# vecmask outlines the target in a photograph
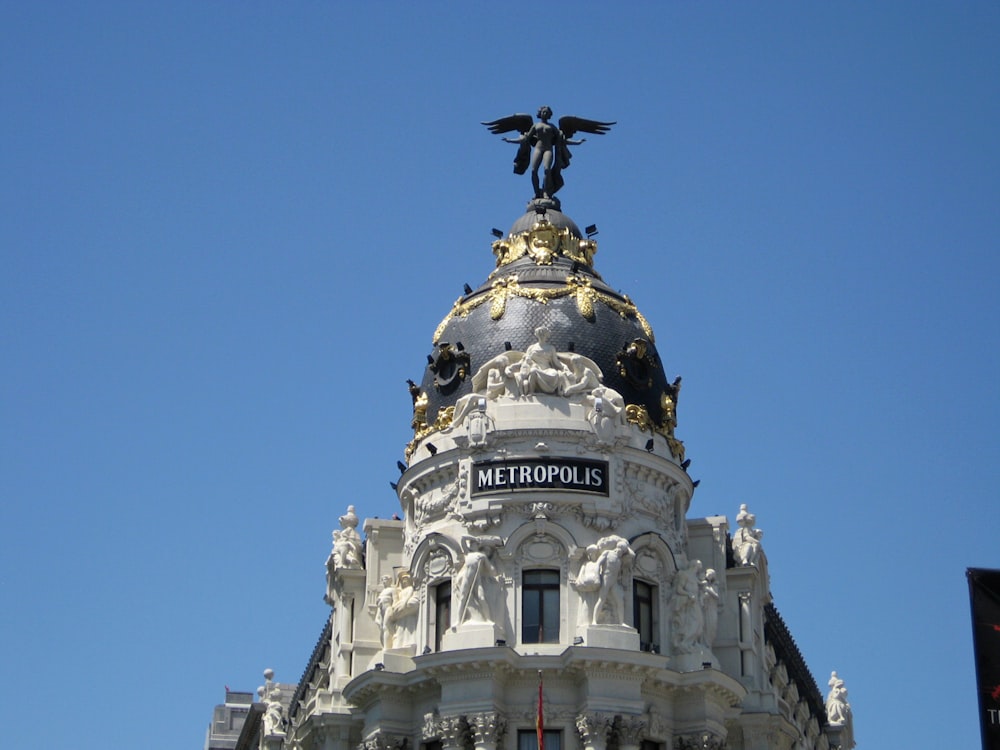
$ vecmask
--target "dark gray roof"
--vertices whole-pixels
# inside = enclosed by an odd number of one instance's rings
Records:
[[[534,330],[544,324],[550,331],[550,342],[560,352],[573,352],[590,358],[600,367],[606,385],[621,393],[626,403],[644,406],[654,423],[660,424],[664,418],[661,397],[669,386],[661,359],[646,321],[634,312],[635,308],[625,295],[603,281],[592,267],[564,256],[555,257],[550,265],[538,264],[526,256],[496,269],[483,284],[458,300],[468,311],[451,316],[428,352],[430,358],[437,356],[439,344],[447,343],[470,356],[468,377],[446,389],[435,387],[435,373],[428,364],[419,387],[428,396],[427,423],[432,424],[441,409],[454,405],[460,397],[471,392],[471,377],[482,365],[508,349],[523,352],[536,340]],[[648,371],[642,374],[649,381],[640,383],[620,373],[616,358],[636,338],[648,341]],[[567,294],[547,299],[544,303],[530,293],[566,289],[570,275],[584,280],[594,292],[592,315],[582,314],[576,294]],[[495,285],[515,276],[519,289],[527,291],[526,295],[513,294],[506,297],[502,315],[498,316],[490,298]],[[578,238],[583,238],[574,222],[561,212],[550,210],[544,216],[553,225],[568,229]],[[514,223],[510,234],[530,231],[540,216],[530,211]]]

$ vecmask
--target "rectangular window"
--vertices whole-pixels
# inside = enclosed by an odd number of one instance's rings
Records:
[[[528,730],[518,730],[518,745],[517,750],[538,750],[537,733],[535,729]],[[543,730],[544,750],[561,750],[561,738],[562,734],[561,730]]]
[[[651,740],[643,740],[640,746],[640,750],[662,750],[662,744]]]
[[[522,616],[521,639],[522,643],[558,643],[559,637],[560,573],[555,570],[531,570],[523,572],[522,585]]]
[[[433,632],[434,632],[434,651],[440,651],[444,634],[449,628],[451,624],[451,582],[447,581],[435,586],[435,600]]]
[[[649,651],[653,650],[654,646],[658,648],[658,636],[656,630],[655,603],[656,587],[648,583],[638,580],[633,581],[633,624],[638,632],[640,640],[640,650]]]

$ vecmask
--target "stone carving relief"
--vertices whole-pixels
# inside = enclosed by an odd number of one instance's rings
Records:
[[[435,544],[432,547],[424,563],[424,575],[427,580],[433,581],[451,577],[453,569],[452,559],[448,551],[442,547]]]
[[[703,634],[704,616],[700,595],[701,561],[693,560],[681,565],[674,578],[671,617],[673,647],[679,653],[694,653]]]
[[[578,622],[582,627],[594,624],[597,597],[602,581],[599,562],[600,550],[596,544],[592,544],[587,547],[585,559],[581,563],[576,577],[569,582],[580,595],[581,599]]]
[[[442,516],[454,510],[456,500],[463,494],[468,479],[463,471],[451,481],[438,488],[433,488],[425,492],[420,493],[414,488],[408,487],[403,490],[404,502],[411,502],[414,510],[414,522],[419,525]]]
[[[741,504],[736,520],[739,528],[733,537],[733,552],[734,558],[739,565],[746,566],[755,565],[762,554],[761,541],[764,532],[754,527],[756,516],[747,510],[747,504]]]
[[[508,351],[493,358],[481,366],[472,379],[473,392],[457,400],[451,425],[461,424],[475,411],[485,412],[485,401],[494,401],[503,398],[520,398],[538,395],[574,396],[589,397],[592,414],[598,398],[602,401],[599,423],[619,418],[615,411],[621,409],[624,415],[624,403],[620,393],[600,385],[603,375],[597,364],[587,357],[570,352],[559,352],[548,341],[550,333],[545,326],[535,329],[536,342],[528,346],[526,352]]]
[[[626,513],[642,513],[654,519],[661,533],[669,537],[673,546],[673,542],[680,542],[682,538],[683,520],[686,507],[685,495],[679,484],[650,468],[639,464],[629,463],[625,467],[623,487],[627,501]]]
[[[609,535],[602,538],[592,547],[596,547],[596,558],[593,551],[588,547],[587,560],[581,567],[580,574],[577,578],[577,590],[583,594],[585,599],[593,596],[592,605],[588,604],[588,610],[592,612],[591,624],[625,624],[625,610],[624,577],[631,568],[635,555],[627,540],[617,535]],[[585,590],[590,588],[594,580],[598,583],[596,591]],[[585,589],[579,589],[581,578]]]
[[[465,551],[463,563],[453,581],[453,600],[455,604],[453,624],[457,626],[465,622],[494,623],[501,626],[504,620],[502,613],[503,584],[495,564],[495,551],[504,544],[498,536],[465,536],[462,540],[462,546]]]
[[[376,598],[376,604],[375,623],[380,633],[380,641],[383,647],[387,647],[391,647],[391,632],[388,627],[387,616],[395,601],[395,588],[390,575],[383,575],[381,578],[381,585]],[[387,645],[387,635],[389,638],[389,644]]]
[[[413,585],[412,577],[408,570],[403,570],[398,573],[395,585],[389,575],[382,576],[380,589],[376,599],[375,623],[379,629],[381,643],[384,649],[400,648],[414,645],[416,641],[416,629],[420,606],[419,596]]]
[[[705,574],[705,578],[700,581],[700,600],[703,612],[703,623],[702,642],[707,648],[711,648],[717,635],[720,603],[720,595],[716,578],[716,572],[712,569],[708,569]]]

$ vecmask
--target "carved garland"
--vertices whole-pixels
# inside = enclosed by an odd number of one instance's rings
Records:
[[[500,320],[506,312],[507,300],[511,297],[519,297],[546,304],[551,300],[573,295],[581,315],[588,320],[594,320],[594,302],[601,302],[622,317],[634,317],[639,323],[650,342],[655,343],[655,339],[651,326],[627,295],[623,296],[624,302],[594,289],[589,279],[579,275],[566,276],[566,287],[551,289],[528,288],[520,286],[517,275],[511,275],[494,281],[489,291],[480,296],[464,301],[460,297],[454,304],[452,309],[435,330],[432,343],[437,344],[449,321],[455,317],[466,317],[469,313],[487,302],[491,304],[490,314],[493,320]]]

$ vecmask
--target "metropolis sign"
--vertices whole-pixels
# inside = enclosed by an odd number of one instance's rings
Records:
[[[472,495],[491,492],[542,489],[559,489],[586,492],[608,496],[608,462],[583,459],[552,458],[540,459],[526,458],[501,461],[486,461],[473,463]]]

